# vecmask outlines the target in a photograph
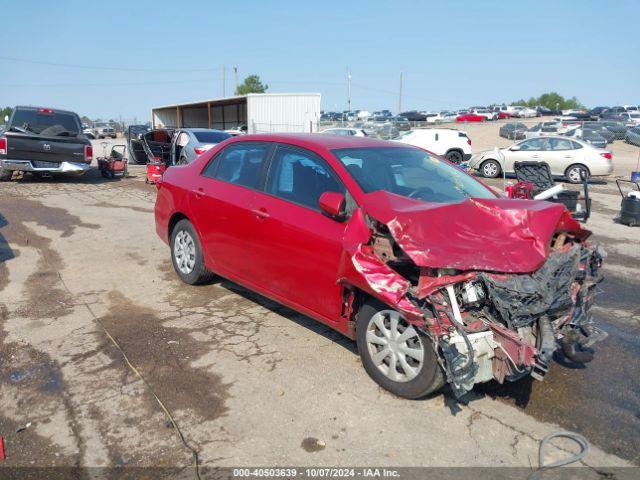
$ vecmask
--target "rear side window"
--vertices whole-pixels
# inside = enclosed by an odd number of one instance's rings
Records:
[[[207,167],[202,175],[212,177],[227,182],[251,188],[258,188],[260,180],[267,156],[271,146],[266,143],[238,143],[225,148]]]
[[[345,188],[323,159],[310,152],[279,146],[272,162],[267,183],[267,192],[283,199],[315,210],[319,210],[318,202],[321,195],[326,191],[345,193]]]
[[[219,143],[231,137],[231,135],[225,132],[209,131],[197,131],[193,132],[197,140],[202,143]]]
[[[573,149],[573,143],[571,140],[559,138],[552,138],[548,140],[550,149],[556,151],[565,150],[569,150]]]
[[[63,136],[76,135],[81,132],[81,126],[76,115],[72,113],[58,112],[49,109],[33,110],[24,110],[18,109],[15,112],[11,122],[11,126],[20,128],[27,131],[27,132],[46,136]]]

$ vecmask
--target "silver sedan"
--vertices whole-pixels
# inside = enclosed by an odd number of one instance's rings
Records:
[[[219,130],[200,128],[182,128],[175,131],[173,139],[173,147],[171,150],[171,163],[177,165],[190,163],[198,156],[222,141],[232,137],[229,133]]]

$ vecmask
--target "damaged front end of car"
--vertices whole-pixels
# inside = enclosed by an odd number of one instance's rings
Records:
[[[494,380],[500,382],[516,380],[528,375],[542,381],[556,350],[560,350],[567,360],[578,363],[590,362],[593,357],[592,345],[607,336],[595,324],[589,312],[596,293],[596,286],[602,279],[599,270],[606,253],[598,246],[590,246],[586,240],[590,233],[573,220],[563,206],[549,203],[498,199],[470,199],[457,204],[427,204],[380,191],[370,194],[367,203],[352,216],[345,233],[345,255],[340,280],[343,284],[355,286],[391,306],[430,338],[447,380],[456,395],[460,396],[471,390],[474,384]]]

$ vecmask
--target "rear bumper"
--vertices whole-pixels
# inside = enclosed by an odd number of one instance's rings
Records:
[[[58,163],[48,162],[42,162],[34,163],[29,160],[15,160],[7,159],[5,160],[0,160],[0,167],[6,170],[50,173],[61,173],[82,175],[91,168],[89,164],[84,163],[62,162]],[[44,163],[51,163],[51,166],[40,166]]]

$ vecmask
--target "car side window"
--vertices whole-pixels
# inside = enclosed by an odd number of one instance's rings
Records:
[[[582,145],[577,142],[573,141],[571,141],[573,148],[574,149],[581,149],[582,147]]]
[[[326,191],[345,193],[345,188],[324,160],[311,152],[287,147],[279,146],[273,158],[268,176],[266,192],[288,201],[319,211],[318,201],[321,195]]]
[[[525,141],[520,144],[520,150],[525,151],[538,151],[545,150],[545,139],[536,138],[538,139],[533,139]]]
[[[212,160],[202,173],[205,176],[227,182],[251,188],[258,188],[263,168],[271,146],[267,143],[248,143],[241,142],[228,146]]]
[[[571,140],[558,138],[552,138],[548,140],[550,149],[554,151],[570,150],[573,149],[573,142]]]

